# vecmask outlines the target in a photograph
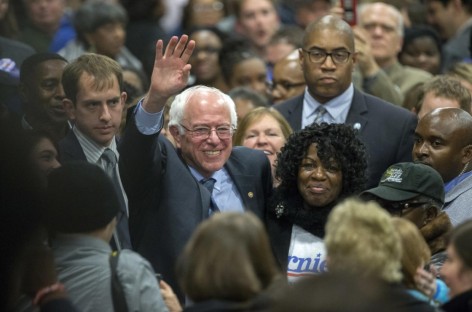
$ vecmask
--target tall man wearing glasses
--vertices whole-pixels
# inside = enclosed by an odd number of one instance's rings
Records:
[[[275,106],[287,120],[294,130],[298,130],[314,122],[343,123],[352,124],[359,132],[360,138],[367,147],[368,157],[368,187],[377,185],[383,172],[394,163],[411,160],[411,149],[413,145],[413,134],[417,121],[415,116],[409,112],[375,97],[365,94],[353,87],[352,80],[352,72],[357,58],[354,45],[354,35],[349,25],[339,18],[328,15],[314,22],[307,27],[303,43],[303,48],[299,50],[300,62],[307,85],[304,94]]]
[[[159,134],[162,128],[162,111],[167,99],[174,94],[180,92],[186,85],[191,65],[187,64],[196,43],[184,35],[179,39],[173,37],[163,53],[163,42],[159,40],[156,47],[156,56],[150,90],[139,103],[122,139],[120,154],[120,170],[129,201],[131,234],[133,245],[154,267],[172,287],[182,301],[184,297],[180,289],[174,272],[177,258],[198,224],[213,213],[229,211],[251,211],[261,218],[264,214],[267,199],[270,195],[272,187],[271,168],[266,156],[260,151],[232,146],[232,136],[237,124],[237,120],[234,102],[226,95],[217,89],[201,86],[189,88],[176,96],[169,113],[169,130],[175,141],[177,149],[165,138]]]

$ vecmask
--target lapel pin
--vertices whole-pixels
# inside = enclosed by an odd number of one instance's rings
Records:
[[[253,198],[254,196],[253,192],[248,192],[248,196],[249,198]]]

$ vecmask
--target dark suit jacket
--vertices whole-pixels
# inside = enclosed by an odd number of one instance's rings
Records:
[[[85,154],[76,136],[73,131],[69,131],[65,138],[59,142],[59,156],[60,162],[64,164],[68,162],[79,161],[87,161]],[[124,212],[121,217],[118,221],[117,228],[117,232],[119,237],[120,243],[123,248],[132,249],[129,232],[129,228],[127,220],[125,220],[126,216],[125,212],[126,206],[125,208],[124,203],[121,208]],[[111,244],[113,249],[116,250],[116,244],[112,238]],[[121,192],[121,187],[117,186],[117,192],[119,188]]]
[[[183,295],[178,286],[175,274],[175,266],[177,258],[198,224],[207,218],[210,196],[209,191],[195,179],[175,148],[165,137],[158,135],[143,135],[137,129],[132,117],[120,144],[120,172],[129,202],[131,236],[133,245],[138,252],[150,261],[156,271],[163,274],[163,279],[171,285],[182,302]],[[241,147],[235,147],[232,152],[225,166],[232,178],[240,194],[246,209],[253,212],[262,219],[265,213],[266,201],[272,190],[271,168],[267,158],[262,152]]]
[[[75,161],[88,161],[79,142],[73,131],[69,131],[65,138],[62,139],[59,143],[59,159],[61,163],[65,163]]]
[[[367,151],[368,173],[367,171],[368,181],[367,186],[370,188],[378,185],[382,174],[390,165],[400,162],[407,162],[412,160],[412,150],[417,119],[415,115],[405,109],[401,108],[355,89],[351,105],[346,122],[348,124],[360,124],[360,139],[365,144]],[[274,106],[288,121],[294,131],[301,130],[301,125],[302,113],[304,94]]]

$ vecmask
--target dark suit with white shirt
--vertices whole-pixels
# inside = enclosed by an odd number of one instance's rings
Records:
[[[353,97],[346,121],[347,124],[352,124],[355,128],[359,130],[360,139],[366,146],[367,150],[368,174],[368,188],[377,186],[384,171],[391,165],[400,162],[405,162],[412,161],[412,157],[411,153],[414,140],[414,133],[417,123],[417,119],[415,115],[403,108],[399,107],[375,97],[354,89]],[[286,119],[294,131],[301,130],[304,95],[303,94],[276,105],[275,107]]]
[[[207,189],[195,179],[179,152],[166,138],[158,133],[151,135],[144,135],[137,129],[134,118],[130,118],[124,135],[120,143],[120,173],[129,201],[131,238],[134,248],[152,264],[156,272],[162,273],[164,280],[170,284],[182,302],[184,296],[178,285],[175,273],[175,265],[178,257],[198,225],[208,217],[211,195]],[[272,192],[272,183],[270,163],[263,152],[242,147],[234,147],[224,167],[231,177],[240,195],[245,210],[254,212],[262,221],[266,208],[266,202]]]

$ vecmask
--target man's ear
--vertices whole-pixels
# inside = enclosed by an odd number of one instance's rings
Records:
[[[430,207],[426,208],[425,215],[426,215],[425,220],[425,224],[427,224],[431,222],[432,220],[436,218],[438,214],[438,210],[437,207],[433,206],[428,206]]]
[[[62,101],[64,109],[69,120],[75,120],[75,108],[74,103],[70,100],[66,98]]]
[[[472,161],[472,145],[466,145],[462,150],[462,161],[464,165],[465,165]]]
[[[174,139],[174,140],[176,144],[177,148],[180,148],[181,136],[178,127],[174,125],[173,125],[169,127],[169,131]]]
[[[300,49],[302,48],[298,49],[299,57],[299,63],[301,68],[303,69],[304,54],[302,49]]]
[[[127,94],[126,92],[122,92],[120,98],[121,96],[121,103],[123,107],[126,107]]]

